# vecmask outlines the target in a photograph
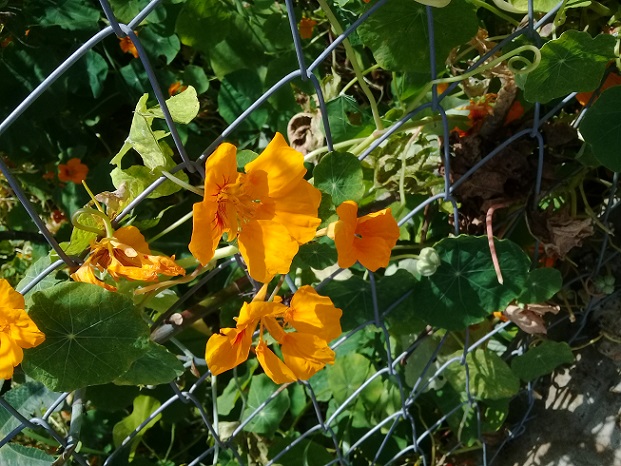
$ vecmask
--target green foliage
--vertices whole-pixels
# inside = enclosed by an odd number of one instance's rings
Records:
[[[33,304],[30,309],[30,316],[46,336],[45,343],[25,351],[24,371],[32,377],[44,383],[52,390],[69,391],[85,386],[110,382],[125,373],[135,361],[143,355],[147,349],[148,330],[138,310],[128,298],[107,291],[97,286],[81,283],[65,283],[39,292],[33,296]]]
[[[501,259],[500,265],[504,279],[504,284],[499,283],[493,266],[487,238],[479,237],[460,236],[442,240],[434,246],[442,261],[441,265],[434,274],[414,284],[414,294],[416,298],[416,316],[431,325],[451,330],[458,330],[479,322],[494,311],[505,307],[520,295],[526,284],[530,262],[527,256],[516,244],[506,240],[495,240],[497,254]]]
[[[544,103],[572,92],[582,92],[594,90],[600,82],[608,62],[615,57],[614,47],[616,42],[613,37],[607,34],[600,34],[593,39],[588,33],[574,30],[570,30],[563,33],[559,38],[547,42],[541,49],[541,62],[537,68],[529,73],[524,88],[524,95],[527,100],[533,102],[538,101]],[[586,69],[590,70],[587,74],[581,71]]]
[[[546,375],[552,372],[558,367],[564,364],[571,364],[574,360],[574,356],[570,346],[564,342],[556,342],[549,340],[545,340],[540,344],[531,348],[525,353],[512,360],[511,365],[512,370],[518,377],[526,382],[530,382],[541,376]]]
[[[580,125],[580,131],[586,141],[592,148],[593,154],[602,165],[607,168],[614,171],[621,170],[621,159],[615,149],[621,142],[621,133],[619,130],[619,125],[615,124],[621,116],[621,87],[614,87],[603,92],[601,96],[588,111]]]
[[[541,268],[530,271],[528,275],[524,290],[517,298],[518,302],[526,304],[533,303],[541,303],[550,299],[562,288],[562,276],[559,270],[551,268]]]
[[[287,412],[290,406],[290,401],[289,394],[285,389],[270,400],[259,412],[245,427],[246,431],[268,436],[272,436],[279,427],[281,421]],[[243,415],[243,419],[247,418],[260,406],[270,398],[278,390],[278,386],[273,382],[264,374],[260,374],[252,377],[246,405]]]
[[[151,416],[151,414],[159,408],[161,404],[158,400],[150,396],[144,395],[138,395],[133,402],[133,409],[131,414],[115,424],[112,432],[115,446],[120,447],[126,437]],[[130,460],[132,459],[139,444],[142,438],[149,429],[156,425],[162,414],[157,414],[135,435],[130,443]]]
[[[363,173],[360,161],[350,153],[332,152],[323,157],[313,172],[316,187],[326,193],[331,195],[333,203],[337,206],[347,200],[359,201],[364,194]]]

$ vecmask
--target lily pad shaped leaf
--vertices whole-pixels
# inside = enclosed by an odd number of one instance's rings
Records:
[[[392,0],[384,5],[359,26],[357,31],[363,43],[370,48],[376,60],[386,70],[430,74],[429,33],[427,19],[427,10],[425,5],[411,0]],[[458,45],[468,42],[477,33],[479,21],[471,4],[465,1],[454,1],[444,7],[432,10],[435,34],[436,66],[442,67],[451,50]]]
[[[615,57],[614,49],[616,41],[613,36],[606,34],[600,34],[593,39],[588,33],[574,30],[565,31],[558,39],[547,42],[541,49],[541,60],[538,66],[528,74],[524,88],[524,95],[527,101],[546,103],[555,98],[567,95],[572,92],[583,92],[592,91],[597,88],[601,81],[608,62]]]
[[[528,0],[493,0],[494,4],[501,9],[513,13],[528,13]],[[548,12],[556,7],[560,2],[560,0],[534,0],[533,5],[535,11],[540,12]],[[567,8],[575,8],[584,7],[589,5],[593,2],[586,0],[570,0],[562,7]]]
[[[441,259],[441,263],[435,274],[429,277],[424,277],[414,284],[413,294],[416,301],[415,315],[430,325],[450,330],[459,330],[481,321],[492,312],[502,309],[519,296],[526,285],[530,263],[528,256],[514,243],[508,240],[495,240],[496,250],[504,280],[502,285],[498,282],[493,265],[487,237],[462,236],[444,239],[434,246]]]
[[[579,128],[584,140],[591,146],[593,154],[603,166],[613,171],[621,171],[621,157],[619,153],[619,147],[621,147],[621,86],[617,86],[608,89],[602,93],[600,97],[587,112]]]
[[[563,364],[571,364],[574,360],[574,356],[570,346],[565,342],[555,342],[550,340],[546,340],[539,345],[530,349],[524,354],[517,357],[512,361],[511,366],[513,372],[523,380],[527,382],[533,381],[537,378],[550,373]]]
[[[31,377],[43,383],[53,391],[71,391],[86,386],[108,383],[127,372],[133,362],[142,356],[147,349],[149,332],[147,325],[130,299],[97,286],[83,283],[66,283],[34,294],[29,314],[46,336],[45,342],[34,348],[25,350],[23,369]]]

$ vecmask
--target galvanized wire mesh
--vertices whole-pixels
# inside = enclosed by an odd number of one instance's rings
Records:
[[[422,431],[414,420],[413,408],[419,397],[451,365],[465,365],[467,374],[466,356],[512,323],[501,324],[479,341],[466,341],[464,353],[435,367],[431,364],[446,342],[446,336],[441,338],[422,375],[411,390],[405,384],[402,376],[396,369],[436,330],[428,329],[400,354],[393,355],[385,318],[400,302],[408,297],[409,291],[389,306],[381,308],[377,302],[383,291],[378,287],[373,273],[369,273],[373,305],[373,319],[342,336],[332,346],[336,348],[366,328],[378,329],[384,336],[386,366],[377,371],[361,386],[327,419],[310,383],[300,382],[312,402],[317,421],[315,425],[304,432],[286,448],[271,458],[269,464],[279,463],[279,459],[297,444],[319,433],[329,437],[334,445],[335,457],[329,464],[355,464],[355,451],[371,438],[381,439],[375,460],[379,458],[386,444],[397,428],[405,425],[410,431],[409,444],[385,464],[401,464],[418,459],[422,465],[430,465],[430,459],[420,444],[438,430],[451,414],[468,405],[475,411],[480,434],[481,416],[477,402],[472,395],[468,376],[463,401]],[[322,114],[327,147],[331,150],[333,146],[324,97],[316,73],[318,68],[354,30],[389,0],[379,0],[309,64],[305,63],[292,0],[285,0],[299,67],[283,77],[246,110],[200,154],[188,154],[173,122],[147,54],[134,30],[159,4],[161,0],[153,0],[127,25],[117,21],[107,0],[99,0],[110,25],[100,31],[82,45],[54,70],[0,125],[0,135],[16,121],[20,116],[88,51],[107,36],[130,37],[137,49],[155,95],[163,111],[169,129],[182,162],[173,171],[201,172],[204,161],[220,143],[277,91],[294,79],[310,81],[315,89]],[[216,379],[211,377],[204,360],[173,339],[187,365],[193,364],[205,372],[192,386],[180,389],[175,382],[170,382],[170,398],[124,440],[123,445],[109,455],[104,464],[112,466],[120,453],[151,420],[174,404],[180,403],[194,405],[213,440],[212,445],[191,461],[189,466],[214,463],[220,452],[228,450],[239,464],[246,464],[246,459],[240,456],[235,445],[245,426],[273,401],[283,388],[277,390],[259,406],[224,439],[221,435],[216,417],[209,411],[216,412],[216,396],[212,397],[213,406],[207,406],[194,395],[199,387],[211,384],[212,393],[216,393]],[[1,448],[26,428],[36,431],[43,430],[61,446],[64,458],[85,466],[89,464],[85,456],[74,451],[80,440],[80,418],[83,408],[82,392],[63,393],[50,407],[42,417],[27,419],[2,398],[0,403],[17,421],[13,430],[0,441]],[[353,405],[364,389],[376,379],[389,378],[398,386],[401,407],[359,437],[345,444],[332,427],[339,414]],[[531,126],[516,133],[492,150],[475,166],[455,183],[450,180],[451,157],[448,144],[443,144],[444,172],[444,191],[425,200],[400,221],[402,225],[431,203],[441,200],[452,202],[455,218],[460,216],[453,192],[482,166],[515,141],[529,137],[536,142],[538,154],[535,194],[540,192],[545,149],[541,126],[560,112],[574,98],[571,93],[547,114],[541,115],[539,104],[535,104],[534,115]],[[19,291],[25,295],[51,272],[65,265],[75,265],[79,258],[68,257],[49,231],[5,162],[0,157],[0,168],[14,192],[40,231],[60,258]],[[442,100],[458,83],[454,83],[440,95],[434,85],[432,100],[404,116],[371,145],[359,158],[365,158],[396,131],[422,110],[430,109],[441,118],[444,141],[449,141],[448,121]],[[475,69],[504,46],[521,35],[534,36],[532,32],[551,21],[563,2],[536,22],[531,0],[527,22],[473,64],[471,69]],[[534,403],[532,383],[518,396],[526,398],[526,408],[517,424],[509,427],[503,444],[520,435],[525,430]],[[71,399],[72,421],[69,434],[63,437],[50,425],[50,415]],[[604,263],[616,258],[617,252],[609,254],[608,237],[604,232],[598,262],[585,276],[596,276]],[[231,260],[220,265],[197,283],[171,310],[179,309],[198,289],[231,264]],[[119,221],[135,208],[167,178],[161,177],[127,207],[114,221]],[[435,57],[434,9],[427,6],[430,57]],[[606,210],[599,217],[605,225],[610,213],[618,204],[613,203],[619,174],[615,174]],[[496,464],[498,448],[490,452],[483,441],[481,465]],[[579,336],[593,307],[593,300],[577,316],[581,323],[574,337]],[[318,286],[318,290],[334,277],[332,276]],[[455,221],[455,233],[459,234],[459,223]],[[288,282],[293,289],[293,281],[288,277]],[[408,46],[404,36],[404,47]]]

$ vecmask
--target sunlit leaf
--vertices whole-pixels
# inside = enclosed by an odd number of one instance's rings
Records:
[[[346,152],[332,152],[325,155],[320,162],[315,168],[313,172],[315,187],[328,194],[330,194],[335,205],[339,205],[343,202],[347,200],[359,201],[364,194],[363,173],[360,161],[353,155]]]

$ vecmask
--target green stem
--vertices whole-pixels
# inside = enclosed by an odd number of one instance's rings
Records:
[[[364,76],[361,68],[358,62],[355,52],[348,39],[346,37],[342,42],[347,56],[358,80],[360,86],[363,92],[369,101],[376,127],[379,130],[383,130],[384,127],[379,114],[377,103],[370,89],[364,80]],[[342,35],[344,31],[341,26],[336,17],[333,13],[325,0],[317,0],[320,6],[326,15],[332,27],[337,35]]]
[[[211,377],[212,406],[213,426],[214,431],[217,436],[219,436],[219,431],[218,427],[219,423],[218,411],[217,400],[217,376],[213,375]],[[216,442],[214,446],[214,450],[213,465],[218,465],[219,449],[219,444]]]
[[[334,150],[338,150],[352,146],[361,142],[367,138],[356,138],[334,144],[333,146]],[[325,152],[328,152],[328,146],[324,146],[307,153],[304,157],[304,161],[307,162],[311,160],[317,156]]]
[[[201,197],[203,197],[203,191],[191,185],[176,177],[170,173],[162,169],[161,174],[174,183],[196,194]]]
[[[502,11],[485,2],[481,0],[470,0],[470,4],[471,3],[478,7],[486,9],[491,12],[495,15],[504,20],[508,22],[514,26],[518,27],[520,23],[518,21],[502,12]]]
[[[183,224],[193,216],[193,212],[189,212],[189,213],[179,219],[163,230],[151,238],[150,237],[149,244],[154,242]]]
[[[100,236],[112,237],[114,234],[114,230],[111,224],[110,220],[106,215],[99,211],[94,209],[88,208],[82,208],[75,211],[71,218],[71,221],[74,227],[80,229],[94,233]],[[105,227],[105,231],[103,231],[91,226],[83,224],[78,220],[82,214],[91,215],[98,217],[103,220]]]
[[[359,81],[359,80],[358,76],[356,76],[346,84],[340,92],[339,95],[344,95],[348,89],[352,87],[355,83]],[[380,68],[380,64],[375,64],[363,71],[362,72],[363,75],[369,74],[368,73]]]

